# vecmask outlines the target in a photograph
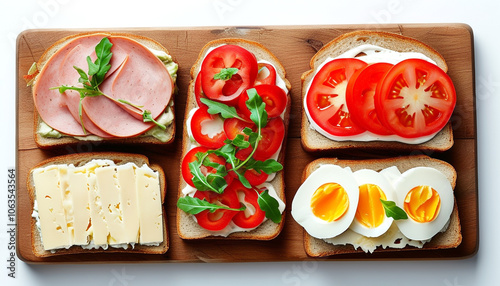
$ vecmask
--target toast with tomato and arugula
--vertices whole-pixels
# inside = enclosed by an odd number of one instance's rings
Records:
[[[177,228],[179,236],[184,239],[195,239],[221,237],[236,239],[270,240],[278,235],[283,227],[285,203],[283,168],[285,145],[290,107],[290,84],[286,77],[285,70],[279,61],[267,48],[256,42],[240,39],[219,39],[206,44],[201,51],[199,57],[191,69],[192,80],[189,86],[184,125],[183,144],[177,215]]]
[[[417,40],[392,33],[367,31],[357,31],[341,35],[324,46],[314,55],[310,63],[311,69],[301,76],[303,105],[301,134],[303,149],[312,152],[340,150],[352,148],[372,150],[390,150],[405,151],[416,150],[445,151],[452,147],[453,143],[452,127],[449,121],[456,103],[456,93],[452,82],[447,73],[447,66],[445,60],[436,50]]]

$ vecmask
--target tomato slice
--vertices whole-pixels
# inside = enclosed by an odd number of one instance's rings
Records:
[[[284,90],[279,87],[275,85],[261,84],[263,85],[255,86],[256,91],[262,99],[265,104],[266,104],[265,109],[268,114],[268,118],[272,118],[280,116],[283,111],[285,110],[287,102],[287,96]],[[246,107],[246,102],[249,98],[247,92],[241,94],[238,105],[240,111],[242,115],[246,118],[250,118],[251,113],[247,106]]]
[[[447,74],[439,67],[429,62],[419,59],[409,59],[396,64],[386,75],[382,83],[378,88],[376,103],[376,109],[382,123],[392,129],[397,135],[407,138],[413,138],[431,135],[439,131],[446,125],[452,114],[456,103],[456,96],[455,89],[451,80]]]
[[[390,135],[395,133],[383,125],[377,115],[375,107],[375,94],[377,89],[377,85],[381,82],[385,75],[393,66],[392,64],[380,62],[368,65],[354,74],[349,81],[346,90],[346,104],[351,116],[352,121],[357,125],[373,133],[381,135]]]
[[[260,207],[258,203],[258,197],[257,190],[253,189],[248,189],[242,185],[239,181],[234,181],[230,186],[240,197],[243,196],[243,202],[248,210],[238,212],[233,218],[233,222],[238,226],[244,228],[254,228],[261,224],[265,217],[265,213]]]
[[[199,146],[192,149],[185,155],[181,164],[181,171],[183,178],[189,186],[195,187],[192,181],[193,176],[189,168],[189,164],[197,160],[196,155],[198,153],[206,153],[209,149],[203,146]],[[227,161],[223,158],[212,153],[207,156],[211,162],[220,164],[221,165],[225,165]],[[209,173],[215,173],[216,171],[215,169],[209,166],[203,166],[202,164],[201,171],[205,176]],[[228,174],[225,179],[229,186],[234,178],[234,177]]]
[[[205,105],[201,102],[200,98],[207,98],[202,91],[201,84],[201,76],[198,74],[195,80],[195,84],[194,88],[195,98],[198,105],[199,106]]]
[[[352,58],[342,58],[333,60],[324,65],[318,72],[313,79],[305,100],[305,105],[310,117],[321,129],[330,134],[336,136],[346,136],[360,134],[365,130],[353,122],[346,104],[346,88],[349,80],[356,71],[364,68],[367,64],[360,60]]]
[[[254,154],[253,157],[255,160],[264,161],[269,158],[279,150],[283,141],[285,133],[285,129],[283,120],[279,117],[275,117],[277,118],[270,119],[265,127],[261,129],[262,138],[259,142],[257,149]],[[248,157],[252,151],[252,147],[245,148],[247,149],[240,150],[241,156]]]
[[[252,122],[246,122],[236,118],[229,118],[224,120],[224,130],[228,139],[233,140],[239,134],[243,135],[247,140],[248,136],[242,131],[246,128],[249,128],[253,130],[257,129],[256,128],[255,124]]]
[[[209,52],[202,63],[200,74],[201,76],[201,85],[203,92],[208,98],[224,102],[227,104],[237,104],[237,99],[240,94],[253,85],[258,73],[258,65],[255,56],[247,50],[239,46],[233,45],[223,45]],[[233,74],[229,79],[215,79],[214,77],[223,70],[228,68],[238,68],[237,73]]]
[[[195,215],[198,224],[202,227],[208,230],[213,231],[218,231],[223,229],[230,223],[232,219],[239,211],[230,210],[222,209],[216,209],[213,213],[208,210],[205,210]],[[218,194],[214,192],[208,191],[197,191],[194,195],[194,197],[200,199],[204,199],[211,203],[224,205],[230,208],[240,208],[241,204],[239,201],[235,188],[230,188],[231,184],[226,188],[222,194]]]
[[[273,65],[266,63],[258,63],[258,74],[254,84],[254,86],[262,85],[263,84],[276,85],[276,77],[277,79],[276,71]]]
[[[203,104],[200,108],[195,111],[191,119],[191,131],[194,138],[200,145],[207,147],[211,149],[216,149],[225,145],[224,141],[227,137],[222,127],[218,134],[213,134],[203,133],[205,132],[203,128],[204,124],[212,124],[216,125],[218,124],[217,120],[221,120],[219,116],[215,115],[209,114],[206,107]],[[217,128],[217,126],[214,127]]]

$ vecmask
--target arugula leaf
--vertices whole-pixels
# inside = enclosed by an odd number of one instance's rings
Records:
[[[283,167],[280,163],[273,159],[268,159],[265,161],[259,161],[252,158],[252,159],[249,160],[245,166],[248,169],[253,169],[259,173],[262,172],[269,174],[276,172],[277,172],[283,169]]]
[[[189,214],[193,214],[194,215],[199,213],[205,210],[209,210],[212,213],[219,209],[224,209],[229,210],[240,211],[245,210],[246,207],[243,204],[242,207],[238,209],[230,208],[226,206],[221,205],[213,204],[209,202],[204,199],[203,200],[195,198],[189,196],[185,196],[187,197],[182,197],[178,199],[177,203],[177,207]]]
[[[266,190],[259,194],[257,191],[258,195],[258,199],[257,201],[258,203],[260,208],[265,212],[265,216],[269,219],[276,223],[280,223],[282,218],[279,208],[279,204],[276,199],[269,195],[269,194],[268,190]]]
[[[255,88],[251,88],[253,89],[249,89],[245,92],[247,92],[249,98],[246,102],[246,104],[251,113],[250,119],[256,124],[259,129],[265,127],[267,123],[268,115],[267,117],[267,112],[265,110],[265,105],[266,105],[262,100],[262,99],[257,92]]]
[[[222,80],[226,81],[230,79],[231,79],[231,77],[239,71],[238,68],[222,68],[220,72],[214,75],[213,79],[218,80]]]
[[[156,121],[152,116],[150,111],[148,110],[144,110],[143,113],[143,122],[152,122],[158,126],[163,130],[167,129],[166,128],[166,126]],[[127,103],[122,100],[118,100],[121,102],[125,103]]]
[[[386,216],[391,217],[395,220],[405,219],[409,219],[405,211],[396,205],[395,202],[391,201],[386,201],[382,199],[380,199],[384,208]]]
[[[224,119],[231,118],[237,118],[241,120],[245,120],[238,115],[235,107],[229,106],[225,104],[211,100],[207,98],[200,98],[201,102],[208,106],[208,113],[213,114],[220,114]]]
[[[250,142],[246,141],[244,136],[242,134],[238,134],[232,141],[230,140],[229,140],[230,142],[229,143],[241,149],[243,149],[247,148],[251,145]]]

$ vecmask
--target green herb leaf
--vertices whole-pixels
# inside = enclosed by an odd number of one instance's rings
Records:
[[[391,201],[387,201],[380,199],[384,208],[386,216],[391,217],[395,220],[405,219],[409,219],[405,211],[396,205],[395,202]]]
[[[237,118],[241,120],[243,120],[237,113],[236,108],[227,105],[220,102],[217,102],[206,98],[202,98],[200,99],[202,103],[208,106],[208,113],[213,114],[220,114],[224,119],[231,118]]]
[[[258,195],[258,200],[257,200],[260,208],[265,212],[265,216],[269,219],[276,223],[280,223],[282,218],[279,208],[279,204],[277,200],[271,196],[269,195],[268,190],[266,190],[259,194]]]
[[[258,128],[262,128],[266,126],[268,117],[267,118],[267,113],[265,110],[265,104],[260,96],[257,92],[255,88],[251,88],[253,89],[249,89],[245,92],[247,92],[249,98],[246,102],[246,104],[251,113],[250,119],[256,124]]]
[[[248,169],[253,169],[259,173],[262,172],[269,174],[276,172],[277,172],[283,169],[283,167],[280,163],[273,159],[268,159],[265,161],[259,161],[252,158],[252,159],[249,160],[245,166]]]
[[[225,81],[231,79],[232,76],[238,72],[238,68],[223,68],[220,72],[214,75],[213,79],[218,80],[223,80]]]
[[[245,138],[242,134],[238,134],[232,141],[230,139],[230,144],[234,145],[234,146],[239,148],[242,149],[248,148],[250,145],[250,143],[249,142],[245,140]]]
[[[148,110],[144,110],[142,116],[143,114],[143,122],[152,122],[158,126],[163,130],[167,129],[166,128],[166,126],[156,121],[152,116],[150,111]],[[118,100],[121,102],[124,102],[120,100]]]
[[[245,209],[244,205],[238,209],[230,208],[226,206],[221,205],[213,204],[209,202],[204,199],[203,200],[195,198],[189,196],[178,198],[177,207],[189,214],[198,214],[203,211],[208,210],[212,213],[219,209],[224,209],[228,210],[241,211]]]
[[[89,65],[89,72],[88,74],[92,76],[91,82],[92,86],[96,87],[104,81],[105,75],[111,66],[109,63],[112,57],[111,48],[113,45],[109,40],[109,39],[105,37],[99,43],[95,48],[95,52],[97,57],[95,62],[92,65],[90,58],[91,57],[87,57],[87,61]]]

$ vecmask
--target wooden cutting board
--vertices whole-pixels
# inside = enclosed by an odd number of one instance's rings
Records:
[[[478,248],[478,200],[476,132],[473,37],[470,27],[463,24],[405,24],[401,25],[351,25],[317,26],[235,27],[193,28],[164,28],[114,29],[110,31],[134,33],[152,38],[164,45],[179,63],[178,80],[179,92],[175,100],[177,134],[182,134],[187,89],[190,79],[189,71],[204,43],[218,38],[237,37],[258,41],[268,48],[283,63],[292,86],[292,104],[285,162],[286,198],[287,205],[284,229],[278,237],[271,241],[231,241],[220,239],[197,241],[182,241],[177,234],[175,220],[181,146],[181,140],[177,139],[170,147],[108,146],[97,143],[84,143],[59,150],[47,151],[38,149],[33,138],[33,104],[31,92],[22,78],[33,62],[37,61],[47,47],[62,37],[89,30],[28,30],[20,34],[17,43],[17,143],[16,147],[17,161],[17,251],[19,259],[31,263],[67,263],[142,262],[238,262],[261,261],[292,261],[310,259],[303,249],[303,230],[290,215],[290,205],[296,191],[300,185],[303,166],[319,156],[303,151],[300,141],[301,102],[300,85],[300,74],[310,69],[309,61],[320,47],[343,33],[363,29],[388,31],[415,38],[433,47],[443,55],[449,66],[449,74],[455,84],[458,100],[452,119],[455,143],[453,148],[443,153],[426,154],[449,162],[457,169],[458,177],[455,193],[461,219],[463,240],[459,248],[437,251],[423,250],[403,252],[406,259],[466,258],[474,255]],[[87,254],[36,258],[32,252],[30,228],[32,208],[27,192],[26,183],[29,169],[42,160],[53,156],[77,152],[100,151],[108,150],[141,153],[147,155],[151,162],[160,164],[166,172],[168,189],[165,205],[168,217],[170,248],[165,255],[109,254]],[[323,259],[402,259],[401,252],[386,252],[367,255],[363,253],[331,257]],[[332,155],[343,158],[371,158],[386,157],[390,154],[351,151]],[[415,151],[411,154],[419,154],[423,152]]]

